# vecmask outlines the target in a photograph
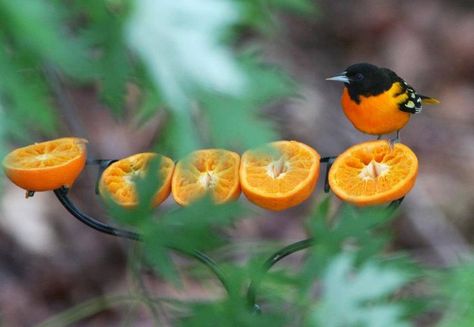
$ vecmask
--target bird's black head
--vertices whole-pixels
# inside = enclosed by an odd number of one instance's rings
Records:
[[[360,63],[349,66],[342,74],[326,79],[329,80],[341,81],[345,83],[350,95],[353,100],[359,102],[359,96],[361,95],[365,96],[376,95],[388,90],[391,86],[393,81],[393,77],[390,70],[378,67],[374,65],[366,63]]]

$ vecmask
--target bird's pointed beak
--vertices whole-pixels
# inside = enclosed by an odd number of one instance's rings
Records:
[[[326,80],[331,81],[338,81],[346,83],[350,83],[350,79],[346,76],[346,72],[344,72],[341,74],[333,77],[327,78],[326,79]]]

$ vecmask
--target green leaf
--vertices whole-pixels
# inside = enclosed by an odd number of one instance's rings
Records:
[[[163,215],[158,221],[158,223],[162,230],[167,230],[163,236],[170,245],[187,250],[200,249],[200,250],[212,248],[222,243],[218,232],[221,228],[229,225],[235,221],[237,217],[241,216],[242,210],[238,203],[234,202],[216,205],[210,196],[207,196],[186,207],[176,209]]]
[[[251,148],[277,139],[272,121],[265,117],[260,116],[262,107],[285,97],[295,94],[296,87],[289,77],[274,67],[261,65],[254,55],[246,54],[240,58],[241,69],[248,77],[248,81],[240,97],[229,96],[212,93],[206,93],[201,96],[202,108],[206,115],[209,131],[214,144],[220,147],[238,147],[244,149]]]
[[[327,222],[328,216],[329,218],[329,213],[331,202],[331,198],[330,196],[326,196],[318,203],[313,211],[312,218],[310,222],[316,221],[319,222]]]
[[[186,112],[172,112],[169,116],[164,130],[158,140],[157,151],[161,153],[169,153],[174,158],[181,158],[187,155],[192,151],[198,149],[201,142],[191,116]]]
[[[243,327],[266,326],[278,327],[279,326],[288,326],[288,321],[292,318],[284,314],[281,310],[267,311],[263,314],[256,314],[249,309],[244,299],[237,297],[230,297],[223,300],[209,303],[198,303],[191,306],[192,314],[179,321],[178,326],[185,327],[217,326],[224,327]]]
[[[86,46],[83,41],[74,37],[73,35],[64,33],[65,28],[61,21],[65,9],[58,3],[54,6],[50,3],[44,0],[34,0],[36,1],[22,0],[13,1],[5,0],[0,0],[0,18],[2,22],[2,26],[5,30],[7,34],[12,36],[10,39],[14,49],[20,51],[27,51],[37,56],[43,60],[51,64],[57,65],[65,72],[71,76],[78,78],[83,78],[90,77],[92,67],[88,64],[86,53]]]
[[[141,58],[151,75],[156,86],[161,92],[173,111],[188,111],[195,89],[209,89],[228,94],[239,94],[244,84],[244,78],[235,62],[230,50],[220,44],[219,39],[223,31],[238,19],[238,11],[231,1],[223,0],[211,0],[175,2],[168,1],[140,0],[136,2],[128,24],[127,40],[130,46]]]
[[[206,110],[209,127],[213,142],[217,147],[226,148],[232,148],[249,149],[267,142],[276,140],[277,136],[272,122],[259,117],[253,112],[245,108],[241,108],[240,103],[233,106],[232,100],[229,100],[225,107],[213,102]]]
[[[25,131],[35,132],[40,131],[45,133],[51,135],[56,128],[56,121],[50,100],[48,90],[42,77],[35,68],[36,62],[29,57],[22,57],[18,56],[14,57],[8,55],[3,47],[0,51],[0,73],[2,77],[0,80],[0,94],[6,115],[5,117],[9,122],[7,132],[25,140],[28,134]],[[3,43],[4,39],[0,38],[0,42]]]
[[[83,0],[74,4],[76,15],[82,18],[86,16],[86,22],[80,31],[80,35],[94,50],[97,55],[93,57],[95,61],[96,74],[100,82],[100,96],[103,101],[113,109],[115,114],[122,114],[124,107],[124,101],[127,93],[126,85],[130,78],[133,70],[132,63],[129,59],[126,44],[124,38],[124,25],[126,21],[127,6],[124,6],[120,3],[114,4],[103,1],[99,1]],[[118,5],[118,13],[111,11]]]
[[[150,212],[150,211],[153,206],[154,197],[158,190],[162,187],[163,183],[162,177],[160,174],[160,167],[162,160],[161,156],[157,155],[148,162],[143,175],[139,175],[135,176],[134,181],[136,187],[139,203],[137,210],[146,213]]]
[[[162,226],[157,224],[150,220],[143,223],[140,230],[143,243],[145,256],[147,260],[153,267],[163,278],[171,282],[176,286],[180,286],[180,282],[178,273],[169,253],[169,247],[166,236],[168,231],[163,229]]]
[[[4,158],[6,154],[6,147],[5,140],[7,133],[7,124],[6,126],[7,121],[5,113],[3,107],[1,100],[0,103],[0,158]],[[0,185],[3,181],[2,180],[3,174],[4,173],[0,174]]]
[[[221,228],[230,224],[239,214],[238,208],[236,204],[224,205],[215,205],[210,198],[205,198],[187,207],[178,209],[162,214],[159,219],[153,220],[149,219],[140,225],[139,231],[143,236],[144,247],[146,256],[149,261],[162,276],[176,284],[178,281],[175,267],[172,263],[168,253],[169,249],[175,249],[179,252],[190,253],[197,250],[208,250],[220,244],[221,240],[217,232],[217,228]]]
[[[144,124],[155,115],[163,104],[163,100],[161,95],[154,87],[147,85],[141,87],[142,96],[141,97],[141,102],[137,111],[136,118],[138,124]]]
[[[450,268],[445,271],[434,274],[431,280],[440,301],[439,306],[443,313],[443,317],[437,326],[440,327],[466,327],[471,326],[474,319],[474,292],[472,291],[474,287],[474,264],[471,260]]]
[[[136,170],[131,182],[134,184],[138,200],[138,204],[132,208],[122,208],[119,204],[115,203],[111,197],[104,193],[110,214],[122,223],[128,224],[132,226],[139,227],[143,229],[142,225],[147,224],[152,220],[155,196],[157,192],[162,186],[164,181],[163,181],[160,168],[163,157],[161,155],[157,155],[147,162],[144,171],[137,171]]]
[[[336,327],[348,327],[353,326],[376,327],[380,326],[389,327],[395,327],[410,326],[408,322],[401,319],[403,311],[400,305],[382,300],[407,283],[408,279],[402,272],[381,267],[373,262],[367,262],[358,271],[353,270],[354,257],[346,254],[342,254],[334,258],[329,265],[323,278],[322,283],[323,292],[321,301],[312,313],[313,326]]]
[[[382,227],[393,217],[393,214],[384,208],[356,208],[345,204],[332,220],[322,219],[321,214],[327,214],[329,204],[323,201],[322,206],[327,206],[322,208],[321,205],[317,207],[308,223],[309,231],[316,242],[309,252],[309,256],[304,265],[303,272],[302,288],[307,289],[314,279],[320,277],[325,268],[333,257],[345,252],[354,253],[358,264],[363,262],[371,258],[380,252],[388,241],[389,237],[379,230]]]
[[[296,14],[301,16],[310,18],[314,17],[317,13],[316,7],[314,1],[308,0],[239,0],[238,2],[242,10],[242,18],[240,22],[240,26],[257,30],[259,32],[265,34],[271,34],[280,27],[283,26],[278,20],[277,13],[281,12],[285,14]]]
[[[106,48],[101,64],[102,71],[101,76],[102,83],[100,93],[101,98],[117,113],[123,113],[125,96],[127,94],[126,85],[129,79],[130,67],[128,60],[128,56],[122,44],[118,42],[114,42]]]
[[[273,6],[281,10],[290,11],[304,16],[308,16],[316,14],[316,9],[314,1],[308,0],[295,0],[291,1],[285,0],[274,0],[270,2],[272,2]]]

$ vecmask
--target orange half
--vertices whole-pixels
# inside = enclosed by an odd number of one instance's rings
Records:
[[[185,206],[199,198],[203,197],[206,193],[210,193],[216,203],[223,203],[237,198],[240,194],[240,186],[238,173],[240,164],[240,156],[236,153],[230,151],[219,149],[207,149],[195,151],[177,163],[172,182],[172,191],[175,201],[179,204]]]
[[[9,153],[3,160],[3,166],[6,176],[16,185],[28,191],[47,191],[57,189],[63,186],[70,188],[85,166],[86,158],[86,140],[81,138],[69,137],[33,144],[25,147],[19,148]]]
[[[298,205],[309,197],[313,191],[319,176],[320,156],[313,148],[302,143],[294,141],[277,141],[269,144],[269,147],[246,151],[242,156],[240,172],[240,177],[242,189],[247,198],[254,203],[264,208],[272,210],[283,210]]]
[[[349,148],[336,159],[329,172],[329,183],[332,190],[337,196],[343,200],[360,206],[367,205],[374,205],[392,201],[401,198],[411,190],[414,185],[418,169],[418,161],[416,156],[411,149],[400,143],[394,144],[393,149],[387,141],[381,140],[379,141],[371,141],[355,145]]]
[[[116,203],[124,207],[135,207],[138,203],[138,196],[136,191],[135,178],[145,176],[150,161],[155,158],[159,157],[159,183],[156,187],[156,192],[153,199],[152,206],[156,206],[163,202],[170,194],[171,186],[171,180],[174,168],[174,162],[168,157],[154,153],[139,153],[115,162],[108,167],[103,173],[100,180],[99,185],[100,194],[103,196],[109,195]]]

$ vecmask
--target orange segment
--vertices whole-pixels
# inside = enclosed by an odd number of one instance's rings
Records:
[[[172,181],[172,191],[175,201],[181,205],[187,205],[193,201],[204,196],[208,191],[211,195],[216,203],[223,203],[238,198],[240,191],[239,177],[238,173],[240,162],[240,158],[238,154],[230,151],[219,149],[206,149],[193,152],[184,159],[178,162]]]
[[[103,196],[107,194],[117,203],[124,207],[135,207],[138,203],[138,198],[134,181],[136,177],[143,177],[147,172],[147,166],[152,159],[159,157],[159,173],[160,181],[152,203],[153,206],[157,206],[169,196],[171,189],[171,180],[174,168],[174,162],[168,157],[154,153],[140,153],[120,160],[110,165],[102,174],[99,185],[100,194]]]
[[[84,167],[86,160],[86,140],[79,138],[70,137],[68,138],[61,138],[45,142],[38,143],[17,149],[9,153],[3,160],[3,167],[7,177],[16,185],[28,191],[44,191],[53,190],[64,186],[70,188]]]
[[[277,141],[269,144],[271,148],[263,148],[247,151],[242,156],[240,175],[242,190],[249,200],[262,207],[273,210],[283,210],[298,205],[309,197],[313,191],[319,176],[320,156],[314,149],[302,143],[294,141]]]
[[[387,141],[380,140],[367,142],[355,145],[348,149],[337,158],[331,168],[329,174],[329,183],[333,192],[340,198],[345,201],[358,205],[374,205],[399,199],[409,192],[414,185],[418,169],[418,161],[416,156],[407,146],[397,143],[392,149]]]

